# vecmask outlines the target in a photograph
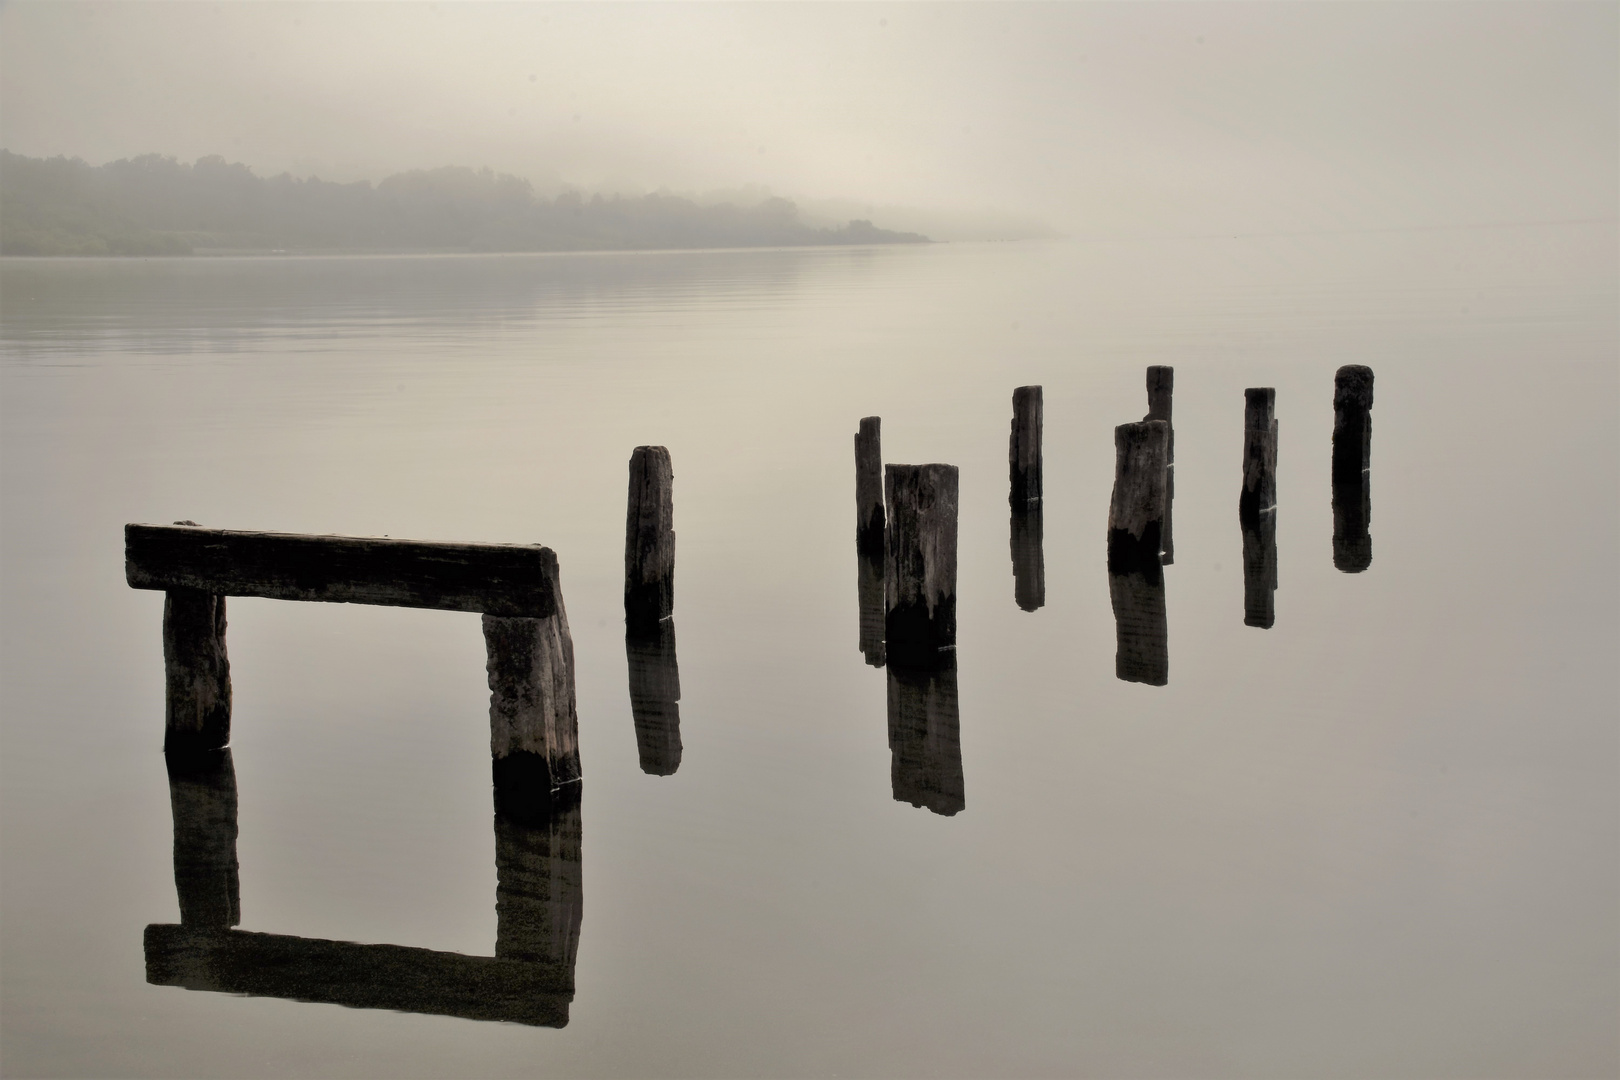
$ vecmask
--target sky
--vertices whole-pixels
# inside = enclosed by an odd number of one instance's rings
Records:
[[[934,4],[13,3],[0,7],[0,146],[29,156],[74,155],[96,164],[151,151],[188,160],[215,153],[271,173],[371,181],[401,170],[459,164],[524,175],[541,189],[706,193],[766,190],[835,211],[874,209],[898,227],[954,215],[957,223],[1036,220],[1069,234],[1359,230],[1616,218],[1620,175],[1620,5],[1612,3]]]

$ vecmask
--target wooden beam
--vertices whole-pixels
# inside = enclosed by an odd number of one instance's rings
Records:
[[[675,562],[675,533],[673,529],[672,464],[668,449],[661,446],[640,446],[635,448],[629,463],[625,560],[625,583],[624,598],[627,624],[641,630],[673,615],[673,581]]]
[[[956,606],[959,472],[956,466],[941,464],[910,465],[890,464],[885,466],[887,524],[885,579],[886,609],[886,659],[891,665],[928,666],[938,661],[941,650],[953,649],[956,643]]]
[[[1043,496],[1042,436],[1043,432],[1043,390],[1038,384],[1015,388],[1012,399],[1013,411],[1009,441],[1009,502],[1016,508],[1039,502]]]
[[[545,618],[555,613],[555,554],[545,546],[428,542],[392,539],[222,530],[196,527],[131,524],[126,525],[126,579],[131,588],[175,591],[189,589],[219,596],[252,596],[288,600],[362,604],[480,612],[499,616]]]
[[[885,529],[884,486],[881,453],[880,417],[870,416],[861,419],[854,440],[856,468],[857,530],[857,550],[859,554],[880,558],[883,552]]]

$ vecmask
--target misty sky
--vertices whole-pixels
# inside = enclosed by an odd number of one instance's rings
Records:
[[[597,190],[697,192],[761,185],[791,197],[1029,213],[1067,231],[1273,231],[1614,218],[1620,179],[1620,5],[1550,4],[599,5],[595,4],[7,3],[0,13],[0,144],[20,154],[78,156],[94,163],[150,151],[191,159],[214,152],[271,173],[372,180],[402,169],[464,163]]]

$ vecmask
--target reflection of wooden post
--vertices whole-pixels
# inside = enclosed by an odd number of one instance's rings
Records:
[[[885,581],[881,552],[877,557],[858,553],[859,648],[867,664],[881,668],[886,661],[885,640]]]
[[[965,808],[964,783],[959,730],[959,703],[954,655],[948,655],[928,670],[888,667],[888,722],[891,753],[891,781],[894,799],[949,817]]]
[[[236,847],[238,832],[236,782],[230,749],[185,752],[177,750],[166,754],[173,823],[174,874],[183,926],[224,929],[240,922],[239,880]]]
[[[954,647],[956,640],[956,597],[958,514],[958,468],[949,464],[887,465],[885,471],[886,499],[888,521],[885,570],[887,655],[890,662],[923,666],[934,661],[940,650]]]
[[[225,637],[226,626],[225,597],[192,588],[173,588],[166,591],[162,633],[165,664],[166,700],[165,748],[180,751],[222,748],[229,743],[231,711],[231,687]]]
[[[1035,611],[1044,605],[1043,506],[1039,501],[1022,507],[1015,506],[1011,512],[1010,529],[1010,544],[1015,582],[1015,601],[1023,611]]]
[[[555,989],[572,991],[582,918],[581,823],[578,789],[572,789],[535,820],[519,823],[497,813],[495,820],[497,879],[496,903],[497,921],[495,959],[541,965],[555,973]]]
[[[885,521],[883,477],[880,435],[880,417],[873,416],[861,419],[855,441],[857,518],[857,554],[880,558],[883,554]]]
[[[1168,680],[1167,617],[1163,573],[1157,566],[1121,573],[1109,572],[1111,603],[1116,622],[1116,675],[1118,679],[1158,686],[1166,685]]]
[[[1009,501],[1016,508],[1041,500],[1043,496],[1042,441],[1043,417],[1043,393],[1040,385],[1018,387],[1013,394],[1013,412],[1009,445],[1010,490]]]
[[[1161,543],[1161,563],[1169,566],[1174,560],[1172,518],[1174,494],[1174,432],[1172,418],[1173,390],[1173,366],[1154,365],[1147,368],[1146,382],[1149,407],[1145,420],[1162,420],[1169,426],[1166,451],[1166,488],[1164,522]]]
[[[1339,570],[1350,573],[1362,572],[1370,566],[1372,553],[1368,530],[1370,522],[1370,461],[1371,409],[1373,402],[1373,372],[1368,366],[1348,365],[1339,369],[1335,378],[1332,480],[1334,522],[1334,563]]]
[[[641,767],[644,772],[653,775],[672,775],[678,770],[682,754],[679,708],[680,690],[674,622],[673,618],[661,622],[648,634],[628,633],[626,639],[630,699]]]
[[[635,449],[630,459],[625,558],[625,606],[627,620],[633,625],[650,625],[673,614],[673,582],[675,558],[675,534],[673,529],[672,466],[668,450],[660,446],[642,446]]]
[[[543,572],[549,579],[553,610],[541,617],[483,616],[490,695],[491,742],[497,791],[519,798],[539,797],[552,789],[580,778],[573,647],[554,553],[544,548]]]
[[[1108,550],[1110,572],[1150,568],[1157,572],[1160,566],[1167,487],[1166,457],[1168,450],[1169,426],[1165,421],[1155,420],[1116,426],[1116,471],[1108,523]]]

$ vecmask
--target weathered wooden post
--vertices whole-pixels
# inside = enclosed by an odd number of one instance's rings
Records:
[[[1023,611],[1035,611],[1044,605],[1043,505],[1039,501],[1022,507],[1014,506],[1011,512],[1010,529],[1010,545],[1015,583],[1015,602]]]
[[[1161,565],[1171,565],[1174,559],[1172,517],[1174,494],[1174,431],[1172,417],[1173,393],[1173,366],[1154,365],[1147,368],[1146,379],[1149,408],[1144,420],[1162,420],[1169,426],[1166,451],[1166,488],[1164,521],[1161,542]]]
[[[1111,603],[1116,622],[1116,674],[1119,679],[1163,686],[1168,682],[1167,625],[1161,557],[1167,478],[1166,460],[1170,425],[1161,419],[1115,427],[1116,472],[1108,523],[1108,569]]]
[[[560,584],[560,573],[554,552],[542,548],[541,571],[549,583],[550,609],[534,617],[483,615],[483,627],[486,643],[494,781],[497,793],[522,802],[546,796],[551,790],[580,779],[573,645]]]
[[[882,554],[875,556],[858,553],[859,648],[867,664],[876,667],[883,667],[886,661],[885,636],[885,585]]]
[[[660,446],[640,446],[635,449],[630,460],[625,555],[625,606],[627,622],[632,627],[648,627],[673,614],[673,585],[675,558],[675,535],[673,527],[672,466],[668,449]]]
[[[885,524],[883,468],[881,454],[880,417],[872,416],[861,419],[858,432],[854,438],[856,470],[857,530],[857,553],[881,559],[883,553]]]
[[[630,698],[641,769],[652,775],[672,775],[678,770],[682,755],[679,708],[680,690],[674,622],[672,618],[661,621],[648,633],[627,633],[626,640]]]
[[[965,791],[959,732],[959,702],[954,654],[947,653],[940,662],[928,669],[888,667],[888,728],[891,753],[891,783],[894,799],[947,817],[965,808]]]
[[[518,822],[497,811],[494,821],[497,877],[496,896],[497,929],[494,954],[496,959],[536,965],[551,973],[550,990],[572,992],[582,920],[582,838],[580,804],[577,788],[559,795],[539,816]]]
[[[166,590],[162,636],[165,665],[166,702],[165,749],[185,752],[222,748],[229,743],[232,699],[228,656],[226,646],[226,597],[197,588],[175,587]],[[181,520],[176,526],[195,527],[195,522]]]
[[[1240,527],[1242,531],[1245,592],[1245,625],[1268,629],[1274,625],[1275,613],[1274,595],[1277,585],[1276,518],[1276,467],[1278,443],[1278,423],[1274,415],[1275,391],[1272,387],[1245,389],[1245,429],[1242,490],[1239,503]]]
[[[1368,569],[1372,558],[1372,545],[1368,530],[1370,523],[1370,447],[1374,376],[1371,368],[1360,365],[1347,365],[1338,369],[1335,379],[1332,473],[1332,494],[1334,518],[1334,564],[1342,572],[1357,573]]]
[[[182,926],[223,929],[240,923],[240,894],[237,849],[238,825],[236,780],[230,749],[171,751],[165,755],[171,800],[174,874]]]
[[[1116,471],[1108,522],[1108,549],[1110,570],[1116,572],[1160,568],[1167,485],[1166,457],[1168,450],[1169,425],[1165,421],[1155,420],[1116,426]]]
[[[959,470],[954,466],[942,464],[892,465],[885,466],[887,528],[885,573],[887,658],[890,664],[923,667],[939,662],[941,650],[953,649],[956,642],[956,597]]]
[[[1043,433],[1043,390],[1038,384],[1015,388],[1012,399],[1013,411],[1009,444],[1010,504],[1016,508],[1039,502],[1043,497],[1042,437]]]

